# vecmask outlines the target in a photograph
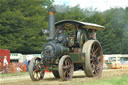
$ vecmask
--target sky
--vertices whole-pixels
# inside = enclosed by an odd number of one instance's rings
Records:
[[[63,5],[72,6],[70,7],[75,6],[79,4],[81,8],[91,8],[95,9],[95,8],[100,11],[104,11],[108,9],[118,7],[122,7],[123,8],[128,7],[128,0],[54,0],[55,2],[53,3],[59,5]]]

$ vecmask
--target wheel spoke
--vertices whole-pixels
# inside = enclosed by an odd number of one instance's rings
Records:
[[[66,75],[66,71],[63,72],[63,76],[65,79]]]
[[[95,45],[93,43],[91,51],[93,54],[95,47]]]
[[[97,57],[98,63],[98,64],[101,63],[101,57],[99,56]]]
[[[92,51],[91,56],[92,54],[92,59],[89,60],[92,60],[92,62],[90,61],[92,63],[91,68],[92,66],[92,72],[95,76],[96,75],[98,74],[100,69],[99,70],[100,58],[102,56],[99,56],[100,52],[99,54],[100,50],[99,52],[100,49],[98,48],[100,47],[94,46],[92,50],[91,53]],[[96,48],[95,49],[94,51],[94,48],[95,47],[98,47]],[[96,45],[96,44],[95,43],[95,45]],[[95,60],[93,60],[93,59],[94,59]]]
[[[71,74],[70,76],[70,71],[71,70],[67,71],[67,77],[70,78]]]
[[[35,72],[33,72],[33,76],[35,77]]]
[[[99,48],[98,48],[93,52],[92,56],[96,56],[96,54]]]
[[[97,74],[99,73],[100,69],[100,65],[101,64],[97,65],[95,69]]]
[[[34,63],[34,67],[36,67],[36,63]]]

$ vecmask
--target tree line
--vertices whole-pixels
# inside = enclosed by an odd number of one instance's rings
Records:
[[[43,45],[47,42],[46,38],[47,36],[46,35],[42,35],[42,31],[40,30],[48,28],[48,9],[50,5],[55,1],[51,0],[0,0],[0,49],[10,49],[12,53],[13,52],[17,52],[25,54],[30,53],[40,53]],[[119,53],[123,54],[127,54],[128,52],[128,7],[126,8],[112,8],[108,10],[101,12],[94,9],[89,8],[85,9],[81,9],[78,5],[74,7],[71,7],[63,5],[57,5],[55,6],[56,10],[56,21],[67,19],[83,21],[86,22],[99,24],[105,26],[105,30],[103,31],[97,31],[97,38],[101,43],[103,50],[104,54],[119,54]]]

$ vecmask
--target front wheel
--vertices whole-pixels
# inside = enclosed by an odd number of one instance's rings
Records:
[[[58,67],[60,78],[64,81],[71,80],[73,75],[74,68],[73,63],[70,57],[71,56],[65,55],[63,56],[62,56],[59,62],[59,69]]]
[[[33,58],[30,62],[29,67],[29,73],[30,77],[33,81],[37,81],[41,79],[43,79],[44,75],[45,72],[41,70],[42,65],[41,64],[41,59],[37,57]]]

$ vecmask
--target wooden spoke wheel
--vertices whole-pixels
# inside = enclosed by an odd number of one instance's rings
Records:
[[[89,40],[84,44],[83,48],[82,52],[83,51],[84,54],[85,52],[85,57],[84,70],[85,74],[89,77],[91,77],[100,76],[102,72],[103,66],[103,57],[102,48],[100,44],[97,40]]]
[[[41,79],[43,79],[44,75],[45,72],[41,70],[41,59],[37,57],[33,58],[30,62],[29,67],[29,73],[30,77],[33,81],[37,81]]]
[[[73,75],[74,68],[73,63],[71,59],[68,55],[63,55],[65,56],[62,56],[59,62],[59,69],[58,67],[60,78],[64,81],[71,80]]]
[[[58,71],[52,71],[53,74],[55,78],[60,78],[59,73]]]

